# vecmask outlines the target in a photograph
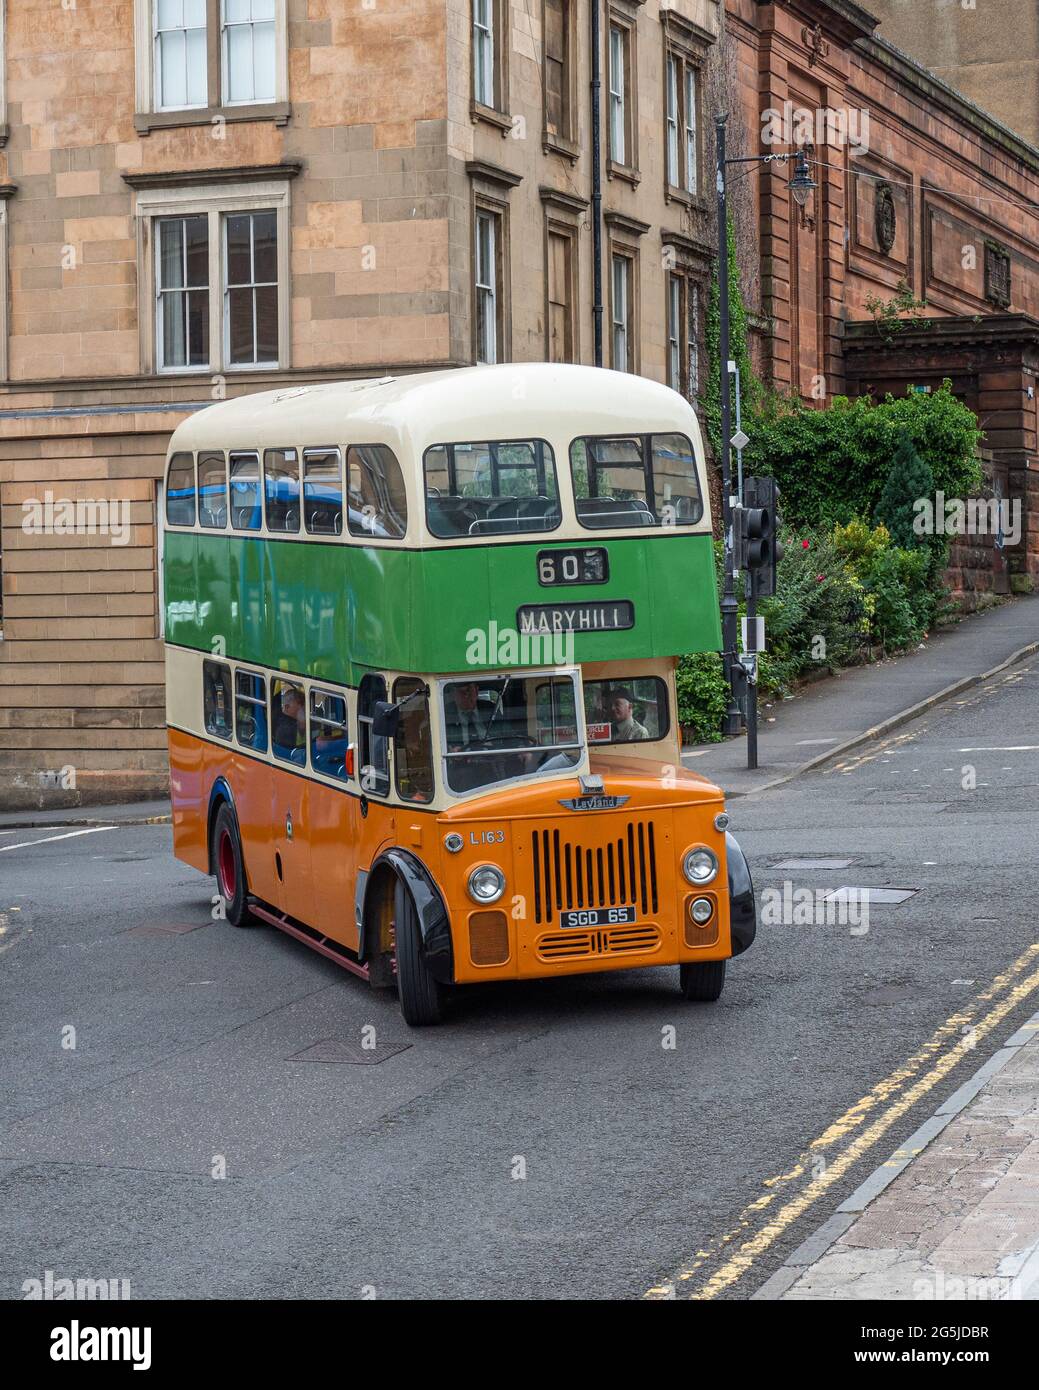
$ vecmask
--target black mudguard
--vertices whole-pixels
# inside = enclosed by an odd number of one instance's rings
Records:
[[[369,881],[380,864],[389,864],[410,892],[416,908],[423,945],[423,953],[430,972],[438,982],[447,984],[453,982],[453,955],[449,915],[439,891],[424,865],[414,854],[397,846],[385,851],[372,866]],[[367,955],[367,946],[362,929],[361,949],[360,956],[363,961]],[[362,913],[362,924],[367,918]]]
[[[726,850],[730,904],[730,929],[734,956],[741,954],[748,949],[755,939],[757,927],[755,898],[750,871],[745,855],[731,832],[726,832]]]

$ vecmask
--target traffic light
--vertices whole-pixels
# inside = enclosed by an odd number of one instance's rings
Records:
[[[778,538],[778,490],[772,477],[744,477],[743,504],[736,512],[735,541],[735,568],[746,571],[750,580],[750,593],[757,598],[767,597],[776,593],[776,566],[782,555],[782,547]]]

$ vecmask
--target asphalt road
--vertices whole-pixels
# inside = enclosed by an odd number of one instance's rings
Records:
[[[464,992],[447,1027],[410,1033],[389,994],[376,992],[270,928],[236,931],[210,917],[212,884],[172,859],[168,826],[0,833],[0,1295],[17,1299],[27,1278],[127,1278],[134,1297],[639,1298],[650,1290],[743,1299],[1039,1004],[1036,920],[1039,825],[1039,659],[1034,658],[840,767],[734,803],[735,829],[751,860],[758,889],[884,886],[914,891],[901,906],[871,907],[867,931],[855,924],[763,926],[753,950],[733,964],[719,1004],[684,1005],[673,969]],[[848,869],[775,869],[786,857],[850,858]],[[375,1052],[361,1049],[366,1028],[375,1027]]]

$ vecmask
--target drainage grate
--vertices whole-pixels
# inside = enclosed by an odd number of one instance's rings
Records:
[[[407,1042],[380,1042],[373,1048],[364,1048],[359,1041],[355,1042],[332,1038],[319,1041],[299,1052],[291,1055],[286,1060],[332,1064],[376,1065],[408,1049],[413,1045]]]

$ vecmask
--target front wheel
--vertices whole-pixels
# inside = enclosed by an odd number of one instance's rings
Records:
[[[722,960],[685,964],[680,965],[680,987],[683,997],[689,1002],[714,1002],[720,997],[724,986],[727,961]]]
[[[397,984],[401,1011],[406,1022],[411,1026],[425,1026],[442,1022],[444,989],[431,973],[424,959],[417,913],[410,893],[402,881],[398,880],[395,895],[395,943]]]
[[[227,921],[235,928],[250,925],[255,921],[248,907],[248,892],[243,855],[236,817],[225,801],[218,810],[213,831],[213,863],[218,890],[225,903],[224,913]]]

